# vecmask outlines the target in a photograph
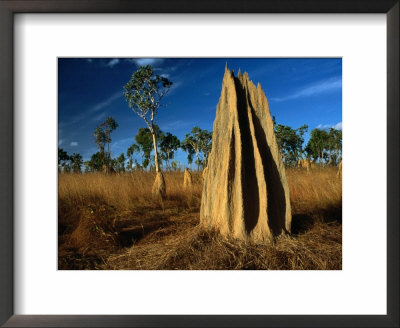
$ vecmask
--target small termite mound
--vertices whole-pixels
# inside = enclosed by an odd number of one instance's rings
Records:
[[[166,186],[164,177],[162,173],[163,172],[158,172],[157,171],[156,176],[152,189],[152,194],[155,199],[157,199],[164,200],[166,196]]]
[[[184,173],[184,178],[183,187],[186,192],[192,192],[192,187],[193,185],[192,180],[192,176],[190,172],[187,168],[185,168]]]

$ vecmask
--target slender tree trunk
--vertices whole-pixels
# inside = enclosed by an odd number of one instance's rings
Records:
[[[199,152],[196,152],[196,157],[197,171],[199,171]]]
[[[159,167],[158,158],[158,153],[157,149],[156,136],[154,132],[154,130],[152,131],[151,132],[153,139],[154,155],[155,166],[156,172],[158,172],[160,171]]]

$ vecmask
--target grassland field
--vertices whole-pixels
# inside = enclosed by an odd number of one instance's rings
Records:
[[[291,168],[286,169],[290,192],[292,211],[292,234],[280,236],[271,243],[255,244],[221,236],[215,231],[202,228],[199,224],[199,216],[202,187],[202,172],[192,172],[193,180],[192,194],[183,191],[183,172],[164,172],[167,189],[166,199],[162,202],[153,199],[151,192],[155,172],[128,172],[118,175],[106,175],[99,173],[77,174],[59,174],[58,215],[58,266],[60,270],[93,269],[119,270],[123,269],[134,270],[138,269],[153,270],[191,269],[198,270],[260,269],[281,270],[340,270],[342,266],[342,181],[336,175],[337,167],[317,167],[309,172],[305,169]]]

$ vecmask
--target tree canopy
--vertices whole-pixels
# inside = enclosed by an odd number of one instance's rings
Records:
[[[297,129],[294,129],[288,126],[276,124],[274,120],[274,129],[277,142],[282,158],[282,159],[286,165],[295,165],[299,159],[303,157],[303,152],[304,134],[308,131],[308,126],[304,125]]]
[[[191,164],[193,159],[194,154],[196,157],[195,165],[196,163],[198,171],[201,164],[204,168],[207,164],[208,156],[211,149],[212,136],[212,132],[204,129],[204,130],[197,126],[192,128],[191,133],[187,134],[181,144],[181,148],[188,153],[188,163]]]
[[[160,141],[161,158],[165,161],[167,166],[170,170],[171,166],[170,165],[170,161],[174,156],[175,152],[177,151],[180,146],[180,142],[178,138],[174,135],[169,132],[165,133],[167,134],[162,134],[161,143]]]
[[[161,105],[161,101],[171,88],[172,82],[162,75],[155,75],[153,69],[149,64],[145,66],[141,66],[137,71],[133,73],[128,83],[124,86],[125,92],[124,94],[127,102],[132,111],[142,118],[145,122],[152,136],[152,141],[153,143],[156,171],[159,172],[159,164],[157,144],[157,136],[154,127],[154,120]]]
[[[135,138],[136,143],[138,146],[142,155],[142,167],[147,168],[152,161],[152,157],[151,154],[154,150],[153,143],[153,135],[149,128],[140,128]],[[154,124],[153,127],[154,135],[156,136],[157,144],[158,146],[161,141],[163,137],[163,134],[158,125]],[[156,166],[154,162],[154,159],[152,163]],[[162,159],[157,159],[160,160]]]
[[[83,164],[82,156],[78,153],[73,153],[71,156],[72,167],[72,171],[75,173],[81,173],[81,167]]]
[[[337,165],[341,158],[342,138],[342,131],[337,129],[331,128],[327,131],[319,128],[311,130],[311,136],[307,144],[305,149],[309,157],[321,163],[325,163]]]
[[[111,141],[112,143],[111,133],[119,126],[115,119],[111,117],[107,117],[105,121],[98,126],[96,128],[93,134],[94,138],[96,144],[99,149],[101,164],[106,164],[109,169],[111,164],[110,159],[111,161]],[[104,150],[107,144],[107,151]]]
[[[67,154],[68,153],[61,148],[58,148],[58,161],[59,171],[61,171],[65,170],[65,167],[70,165],[70,156]]]

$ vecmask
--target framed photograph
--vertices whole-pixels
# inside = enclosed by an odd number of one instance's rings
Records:
[[[181,1],[4,1],[0,1],[0,96],[1,105],[0,208],[0,323],[5,326],[204,326],[322,326],[399,326],[398,250],[399,142],[399,1],[244,1],[188,3]]]

